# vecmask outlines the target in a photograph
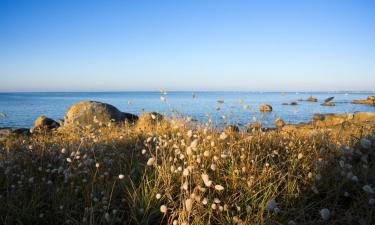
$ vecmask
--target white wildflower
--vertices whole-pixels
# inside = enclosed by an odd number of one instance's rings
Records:
[[[225,140],[228,136],[225,132],[222,132],[219,137],[221,140]]]
[[[123,174],[119,174],[121,175],[118,175],[118,177],[120,180],[124,179],[125,176]]]
[[[224,189],[224,187],[220,185],[215,185],[215,189],[219,191],[223,191]]]
[[[330,212],[329,209],[325,208],[320,210],[320,214],[323,220],[325,221],[329,220],[330,216]]]
[[[186,211],[189,212],[191,212],[193,204],[193,200],[189,198],[190,199],[186,199],[185,202]]]
[[[156,199],[160,199],[161,198],[161,194],[159,193],[157,194],[156,195]]]
[[[274,198],[270,200],[266,203],[266,208],[268,211],[272,211],[276,208],[278,204]]]
[[[160,208],[160,212],[165,214],[166,212],[167,214],[167,210],[168,210],[166,206],[165,205],[161,205]]]
[[[212,181],[210,180],[208,175],[206,174],[202,174],[201,177],[204,182],[204,183],[206,187],[210,187],[212,185]]]
[[[152,157],[148,159],[147,164],[149,166],[150,166],[154,165],[155,161],[155,158]]]
[[[367,193],[370,194],[374,194],[374,192],[373,188],[369,185],[364,185],[362,189]]]

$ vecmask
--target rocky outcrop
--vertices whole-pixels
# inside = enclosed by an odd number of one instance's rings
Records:
[[[48,118],[45,116],[40,116],[35,120],[34,125],[30,130],[31,133],[38,131],[40,131],[45,130],[43,131],[50,130],[56,128],[57,128],[61,125],[59,123],[52,119]]]
[[[373,106],[375,106],[375,96],[367,96],[369,97],[365,100],[353,100],[352,103],[355,104],[365,104]]]
[[[2,141],[6,140],[9,136],[16,135],[28,135],[29,133],[29,129],[25,128],[0,128],[0,141]]]
[[[72,126],[70,125],[76,126],[78,125],[83,126],[99,126],[106,125],[109,123],[115,123],[119,124],[125,122],[133,123],[138,120],[138,116],[129,113],[125,113],[120,111],[115,107],[109,104],[104,103],[100,102],[90,101],[85,102],[80,102],[70,107],[66,113],[64,120],[64,126]]]
[[[359,113],[349,114],[316,114],[312,117],[315,121],[311,123],[312,125],[320,127],[326,127],[340,125],[345,123],[349,123],[353,124],[358,123],[371,123],[375,124],[375,115],[374,113],[366,112],[357,112]]]
[[[260,105],[259,108],[260,111],[263,112],[271,112],[272,110],[272,106],[268,105]]]

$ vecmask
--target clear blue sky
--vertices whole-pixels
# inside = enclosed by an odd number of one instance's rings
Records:
[[[375,90],[375,1],[351,0],[305,0],[291,1],[287,0],[243,1],[230,0],[142,1],[78,1],[0,0],[0,91],[116,91],[139,90],[209,90],[287,91],[336,90]]]

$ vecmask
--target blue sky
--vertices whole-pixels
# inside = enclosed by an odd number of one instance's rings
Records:
[[[375,1],[348,0],[292,1],[287,0],[243,1],[232,0],[146,1],[88,1],[68,0],[60,1],[0,0],[0,91],[113,91],[156,90],[163,88],[170,90],[232,90],[255,91],[280,91],[375,90]]]

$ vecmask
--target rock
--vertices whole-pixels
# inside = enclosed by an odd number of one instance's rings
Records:
[[[359,112],[355,113],[353,118],[353,122],[360,123],[367,122],[371,122],[375,123],[375,114],[370,112]]]
[[[281,127],[285,126],[285,122],[281,119],[277,119],[275,122],[276,127],[280,128]]]
[[[304,101],[302,100],[304,99],[301,98],[297,99],[297,101]]]
[[[333,102],[324,102],[320,105],[323,106],[335,106],[335,103]]]
[[[259,110],[262,112],[271,112],[272,110],[272,106],[268,105],[261,105],[260,107],[259,105]]]
[[[335,97],[330,97],[326,99],[325,98],[324,102],[329,102],[333,100],[334,98]]]
[[[353,99],[352,104],[365,104],[373,106],[375,106],[375,96],[367,96],[369,97],[365,100],[354,100]]]
[[[239,127],[235,125],[228,125],[224,127],[224,132],[229,133],[235,132],[239,132]]]
[[[139,118],[136,124],[139,129],[153,128],[154,127],[158,125],[161,125],[164,120],[164,117],[160,114],[156,112],[145,112],[147,113],[143,113]]]
[[[95,126],[107,125],[109,123],[121,123],[125,121],[130,123],[134,123],[138,118],[138,116],[129,113],[125,113],[120,111],[115,107],[109,104],[104,103],[100,102],[90,101],[85,102],[80,102],[70,107],[66,113],[64,120],[64,127],[71,125],[90,126],[90,125]]]
[[[313,102],[317,102],[318,100],[318,99],[311,96],[312,97],[307,98],[306,101]]]
[[[312,117],[313,120],[315,121],[319,121],[324,120],[325,117],[324,114],[314,114]]]
[[[261,130],[262,128],[262,124],[260,122],[256,122],[254,123],[250,123],[245,125],[246,129],[247,127],[247,132],[251,132],[257,130]]]
[[[41,116],[37,118],[34,123],[34,127],[32,128],[44,128],[51,129],[56,128],[60,126],[58,122],[57,122],[52,119],[48,118],[44,116]]]
[[[6,140],[9,136],[14,135],[28,135],[29,133],[29,129],[25,128],[0,128],[0,141],[2,141]]]
[[[297,102],[291,102],[289,103],[282,103],[282,105],[289,105],[293,106],[297,105]]]

